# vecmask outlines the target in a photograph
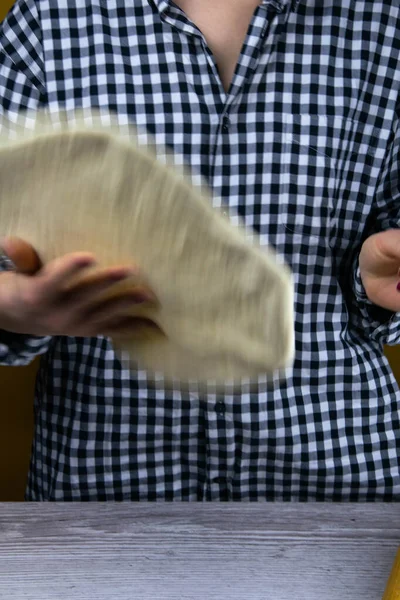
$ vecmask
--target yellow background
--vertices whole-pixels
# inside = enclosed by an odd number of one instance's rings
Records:
[[[28,469],[33,428],[33,402],[34,382],[40,359],[36,359],[29,367],[0,367],[0,485],[0,501],[17,501],[22,500],[26,481],[26,474]],[[390,361],[398,381],[400,382],[400,347],[386,349],[386,354]],[[13,3],[13,0],[0,0],[0,20],[2,20]]]

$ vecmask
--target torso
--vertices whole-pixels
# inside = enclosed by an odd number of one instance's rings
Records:
[[[228,92],[246,35],[248,28],[256,7],[260,4],[260,0],[184,0],[175,0],[175,4],[183,10],[191,21],[201,30],[214,56],[225,92]]]

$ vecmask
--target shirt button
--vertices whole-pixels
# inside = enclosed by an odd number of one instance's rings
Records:
[[[226,114],[223,118],[222,125],[222,131],[226,133],[227,132],[228,132],[230,124],[230,120],[228,116]]]
[[[226,406],[224,402],[220,401],[218,401],[215,406],[215,410],[217,414],[222,416],[224,415],[226,410]]]

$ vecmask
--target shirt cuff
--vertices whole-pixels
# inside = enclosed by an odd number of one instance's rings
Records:
[[[27,334],[19,334],[0,329],[0,365],[5,366],[25,366],[29,364],[38,356],[47,352],[53,336],[35,336]]]
[[[31,363],[37,355],[44,354],[48,349],[53,336],[35,336],[28,334],[19,334],[0,329],[0,366],[25,366]],[[0,252],[0,272],[16,270],[14,263],[4,254]]]
[[[371,306],[375,306],[373,302],[371,302],[367,295],[362,281],[359,264],[358,259],[357,260],[356,267],[354,270],[354,274],[353,287],[354,291],[357,301],[361,302],[364,304]]]
[[[353,289],[357,304],[362,316],[366,330],[370,329],[372,324],[371,338],[380,343],[386,345],[395,345],[400,344],[400,312],[395,313],[378,306],[369,299],[366,293],[361,277],[358,257],[354,271],[353,284]]]

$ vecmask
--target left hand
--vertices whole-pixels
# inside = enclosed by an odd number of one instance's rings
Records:
[[[397,285],[400,281],[399,273],[400,263],[400,229],[392,229],[375,234],[366,239],[362,247],[359,260],[361,278],[367,295],[370,301],[377,305],[394,312],[400,311],[400,292],[396,289]]]

